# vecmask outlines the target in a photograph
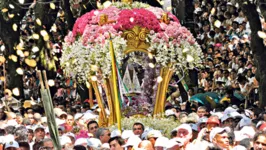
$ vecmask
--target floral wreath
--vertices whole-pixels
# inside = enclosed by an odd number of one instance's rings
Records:
[[[128,42],[124,37],[123,33],[137,26],[148,31],[145,39],[149,46],[147,49],[153,56],[156,63],[163,67],[170,67],[176,71],[190,69],[200,65],[201,63],[202,52],[194,37],[187,28],[183,27],[175,16],[169,12],[165,12],[163,9],[150,6],[139,2],[135,2],[131,4],[117,2],[106,8],[90,11],[77,19],[72,31],[65,37],[65,41],[63,45],[63,54],[61,60],[61,64],[64,70],[67,75],[77,77],[76,79],[80,82],[87,82],[92,77],[99,75],[101,75],[101,79],[106,78],[111,74],[111,58],[109,48],[109,42],[111,37],[114,46],[115,54],[118,65],[120,65],[122,60],[125,56],[124,51],[126,48]]]

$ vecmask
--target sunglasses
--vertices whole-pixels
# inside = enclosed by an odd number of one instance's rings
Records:
[[[95,127],[91,127],[90,130],[97,129],[99,127],[97,126],[93,126]]]

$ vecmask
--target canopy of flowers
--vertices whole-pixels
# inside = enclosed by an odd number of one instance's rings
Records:
[[[160,8],[152,7],[146,4],[135,2],[132,4],[126,4],[117,2],[106,8],[91,11],[77,19],[72,31],[65,38],[64,49],[61,61],[63,67],[66,74],[77,77],[78,81],[83,82],[88,80],[90,76],[101,74],[104,77],[109,77],[111,70],[111,59],[109,49],[109,42],[111,37],[113,42],[116,58],[119,65],[124,56],[124,51],[127,45],[126,39],[124,39],[123,32],[132,29],[135,25],[146,29],[149,31],[146,38],[150,46],[147,50],[153,54],[156,62],[157,63],[162,66],[170,66],[174,69],[178,70],[181,66],[183,69],[192,68],[200,64],[202,53],[199,46],[190,32],[184,26],[183,28],[175,16],[169,12],[166,12]]]

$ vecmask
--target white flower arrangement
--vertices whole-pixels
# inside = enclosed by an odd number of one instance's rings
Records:
[[[161,131],[161,133],[165,136],[170,138],[171,134],[171,131],[174,131],[172,130],[176,128],[181,124],[177,121],[175,121],[171,118],[157,117],[156,118],[151,116],[146,116],[144,117],[136,117],[122,118],[121,122],[121,126],[124,128],[121,130],[132,130],[133,126],[134,123],[138,122],[142,123],[145,127],[145,129],[152,129]],[[110,129],[112,131],[116,129],[117,129],[117,125],[113,125],[115,126],[111,126]]]
[[[85,46],[82,44],[82,40],[81,38],[77,41],[76,41],[71,45],[63,45],[63,51],[64,55],[62,55],[61,62],[61,64],[64,69],[65,74],[69,76],[76,76],[79,83],[80,82],[87,82],[90,76],[98,75],[97,72],[93,66],[97,66],[97,68],[100,68],[100,71],[103,78],[109,77],[111,73],[111,64],[110,45],[109,40],[105,40],[104,44],[94,44],[92,43]],[[119,65],[120,65],[121,61],[124,56],[123,55],[123,50],[125,49],[126,45],[126,40],[120,36],[117,36],[112,39],[113,45],[115,51],[116,59]]]
[[[135,2],[131,4],[129,4],[121,2],[115,2],[111,5],[114,6],[120,9],[127,9],[142,8],[146,8],[150,7],[150,5],[143,3],[139,2]]]

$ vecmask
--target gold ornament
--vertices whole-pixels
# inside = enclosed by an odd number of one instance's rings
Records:
[[[122,3],[128,4],[132,4],[133,2],[133,0],[122,0]]]
[[[165,24],[169,24],[170,22],[170,20],[167,13],[163,13],[162,17],[160,21],[160,22],[164,22]]]
[[[108,20],[108,15],[104,14],[101,14],[99,20],[98,24],[101,26],[106,24],[113,23],[116,21]]]
[[[127,40],[127,46],[125,52],[125,54],[127,54],[131,52],[138,51],[143,52],[148,54],[149,53],[147,49],[149,48],[150,44],[146,42],[146,38],[148,33],[149,33],[149,30],[145,28],[143,28],[139,26],[133,26],[135,27],[130,30],[126,31],[123,33],[123,37]]]

